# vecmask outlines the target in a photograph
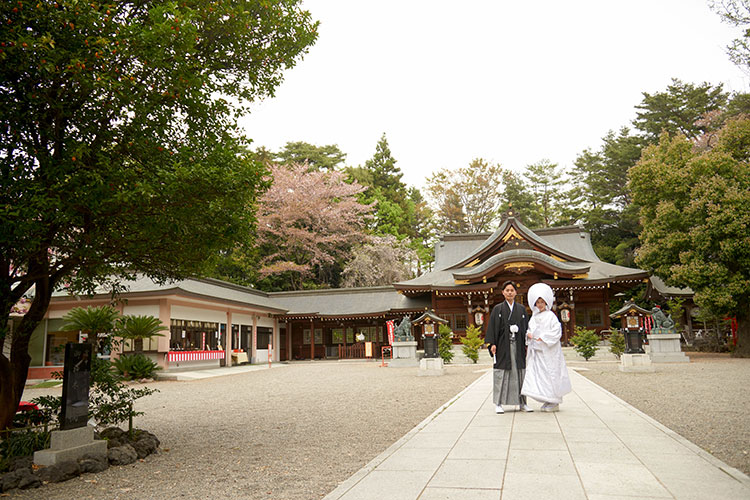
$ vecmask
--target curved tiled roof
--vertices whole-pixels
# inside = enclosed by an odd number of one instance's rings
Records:
[[[453,273],[454,279],[467,279],[482,275],[503,263],[524,260],[529,260],[544,264],[556,271],[570,273],[585,273],[589,271],[590,266],[584,263],[580,263],[560,262],[545,254],[534,250],[522,249],[514,249],[497,254],[482,262],[479,266],[473,267],[465,267]]]
[[[331,316],[341,316],[350,315],[354,313],[362,315],[375,315],[406,310],[423,310],[432,305],[429,298],[412,298],[402,295],[392,286],[332,289],[301,291],[279,292],[269,292],[269,297],[288,311],[285,315],[292,316],[308,315]]]

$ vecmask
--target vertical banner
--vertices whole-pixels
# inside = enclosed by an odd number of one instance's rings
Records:
[[[365,342],[365,357],[368,358],[372,358],[372,342]]]
[[[388,343],[393,346],[394,338],[394,330],[395,328],[393,319],[386,322],[386,323],[388,335]]]
[[[202,334],[202,343],[201,350],[205,350],[206,348],[206,335],[204,331]]]

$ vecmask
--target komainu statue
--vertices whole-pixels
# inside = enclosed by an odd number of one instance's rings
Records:
[[[654,327],[651,333],[675,333],[675,321],[671,317],[671,315],[667,315],[658,307],[652,307],[652,316],[654,323]]]
[[[394,330],[394,337],[396,341],[413,341],[414,339],[412,333],[411,322],[408,315],[405,315],[401,322]]]

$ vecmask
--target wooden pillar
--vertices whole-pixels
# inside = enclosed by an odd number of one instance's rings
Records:
[[[605,329],[611,330],[610,308],[609,307],[609,295],[608,292],[605,296],[604,309],[604,313]]]
[[[466,300],[468,318],[467,325],[467,329],[468,327],[469,326],[476,326],[475,321],[474,323],[474,318],[471,293],[468,293],[467,296],[467,302]]]
[[[168,356],[168,352],[171,347],[171,305],[169,299],[159,299],[159,320],[162,325],[168,328],[167,332],[163,337],[158,337],[157,344],[157,349],[159,356],[157,356],[157,362],[163,369],[167,369],[169,365]]]
[[[232,313],[228,310],[226,313],[226,327],[225,360],[225,366],[230,367],[232,366],[232,361],[231,357],[233,336],[232,335]]]
[[[261,362],[257,358],[257,323],[258,317],[253,314],[252,338],[251,347],[251,360],[255,360],[252,362]]]
[[[287,320],[285,320],[286,332],[286,360],[292,360],[292,327],[291,323]]]
[[[311,318],[310,323],[310,337],[311,353],[310,357],[311,361],[314,360],[315,348],[315,337],[314,320],[315,319]]]

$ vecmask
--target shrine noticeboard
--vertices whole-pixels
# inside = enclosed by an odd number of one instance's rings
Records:
[[[86,426],[88,421],[89,394],[92,350],[92,344],[86,343],[67,343],[65,347],[65,356],[63,376],[62,406],[59,420],[61,430],[73,429]]]

